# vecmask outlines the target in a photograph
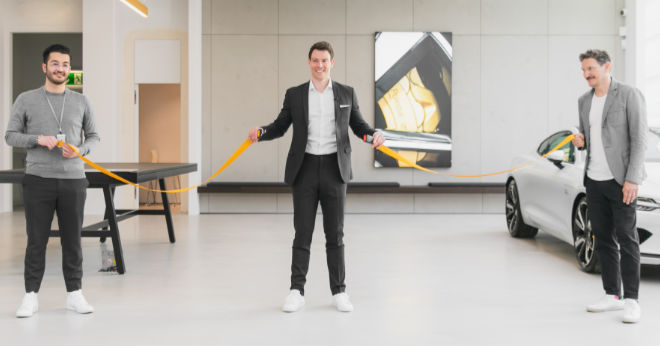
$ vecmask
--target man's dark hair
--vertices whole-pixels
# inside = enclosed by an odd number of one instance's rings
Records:
[[[308,59],[311,59],[311,55],[314,50],[318,50],[323,51],[323,50],[328,51],[332,60],[334,57],[334,51],[330,43],[325,41],[320,41],[315,43],[310,47],[310,49],[308,55]]]
[[[596,60],[600,65],[604,65],[606,62],[610,62],[611,60],[609,54],[605,51],[603,50],[591,49],[586,51],[586,52],[579,55],[579,58],[581,62],[585,59],[592,58]]]
[[[67,47],[61,44],[53,44],[45,49],[43,53],[43,63],[47,63],[49,57],[52,52],[55,52],[68,55],[70,56],[70,49]]]

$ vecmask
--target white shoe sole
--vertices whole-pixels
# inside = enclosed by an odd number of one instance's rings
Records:
[[[89,310],[81,311],[78,310],[73,307],[69,306],[67,306],[67,310],[68,310],[81,314],[89,314],[94,312],[94,310],[93,309]]]
[[[640,321],[640,317],[635,318],[623,317],[622,320],[622,322],[627,324],[638,323]]]
[[[337,304],[333,302],[332,305],[334,307],[340,312],[352,312],[354,309],[352,305],[350,308],[340,308]]]
[[[17,312],[16,315],[17,318],[28,318],[33,316],[37,311],[34,311],[34,312],[27,314],[21,314]]]
[[[24,313],[20,313],[18,310],[16,313],[16,317],[19,318],[25,318],[32,317],[38,311],[38,307],[35,307],[32,312]]]
[[[303,307],[304,306],[299,306],[301,307],[295,308],[284,307],[283,306],[282,311],[286,313],[291,313],[300,311]]]
[[[585,309],[589,312],[597,313],[600,312],[616,311],[623,310],[623,306],[619,307],[615,307],[603,308],[596,308],[588,307]]]
[[[305,304],[304,301],[296,308],[294,307],[284,306],[282,307],[282,311],[287,313],[291,313],[299,311],[303,308]]]

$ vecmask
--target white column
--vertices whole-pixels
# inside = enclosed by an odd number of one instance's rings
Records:
[[[105,1],[83,0],[83,65],[84,80],[83,93],[89,98],[95,115],[96,127],[102,142],[90,153],[89,158],[96,162],[113,162],[118,161],[119,145],[122,136],[118,132],[121,119],[119,112],[118,85],[118,78],[121,74],[118,68],[116,21],[116,5],[119,1]],[[85,212],[89,214],[103,214],[105,206],[101,190],[91,189],[88,193]]]
[[[197,172],[189,174],[189,184],[194,185],[201,182],[202,155],[202,141],[201,137],[202,129],[202,0],[188,0],[188,66],[189,70],[188,77],[189,78],[188,87],[189,94],[188,99],[188,117],[189,121],[188,128],[188,151],[188,162],[197,163],[198,167]],[[198,215],[200,212],[198,192],[194,189],[188,192],[188,215]]]
[[[625,59],[625,74],[627,83],[636,86],[639,80],[638,72],[641,61],[639,51],[640,45],[638,32],[640,27],[639,14],[638,12],[640,8],[638,5],[637,0],[625,0],[625,28],[626,32],[624,53]]]

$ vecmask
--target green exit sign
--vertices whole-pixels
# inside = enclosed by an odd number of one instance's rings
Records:
[[[77,85],[82,86],[83,84],[83,72],[81,71],[71,71],[69,74],[68,78],[67,85]]]

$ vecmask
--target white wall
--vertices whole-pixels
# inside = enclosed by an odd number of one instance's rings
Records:
[[[373,35],[375,31],[448,31],[453,33],[454,59],[453,67],[452,134],[454,142],[451,168],[442,170],[446,173],[476,174],[508,169],[513,155],[531,151],[542,138],[554,131],[577,123],[577,97],[588,89],[579,69],[578,54],[590,48],[606,49],[613,56],[615,77],[625,80],[618,28],[624,22],[619,14],[624,0],[347,0],[341,1],[305,0],[204,0],[203,45],[203,145],[204,151],[202,177],[208,177],[245,138],[250,127],[269,123],[277,116],[286,89],[308,80],[307,49],[315,40],[329,40],[335,48],[333,79],[355,86],[365,120],[374,123],[374,52]],[[503,211],[501,195],[349,195],[347,211],[382,212],[499,212]],[[282,181],[290,132],[281,139],[253,146],[216,181]],[[424,185],[429,182],[504,182],[504,175],[478,179],[439,177],[408,169],[373,169],[373,150],[353,138],[353,167],[356,181],[396,181],[403,185]],[[291,212],[290,195],[216,195],[201,195],[201,212]]]
[[[13,101],[12,96],[12,33],[29,32],[82,32],[82,15],[81,0],[34,0],[30,1],[12,0],[0,0],[0,111],[2,115],[0,117],[3,143],[0,147],[0,164],[3,169],[10,169],[12,165],[11,160],[11,148],[4,143],[4,135]],[[12,207],[11,194],[11,187],[7,184],[0,184],[0,211],[10,211]],[[35,69],[40,69],[40,66],[35,66]]]
[[[626,0],[627,11],[626,22],[630,23],[628,27],[626,58],[630,57],[628,63],[630,71],[629,75],[634,77],[637,86],[646,97],[649,126],[660,127],[660,100],[657,96],[660,92],[660,68],[658,62],[660,58],[660,24],[657,20],[660,16],[660,2],[656,0]]]
[[[105,1],[83,0],[83,45],[85,64],[85,93],[89,98],[95,110],[102,145],[91,156],[92,160],[108,162],[138,162],[136,116],[133,98],[135,75],[135,66],[134,41],[141,39],[163,39],[187,37],[188,23],[188,2],[174,0],[142,1],[149,9],[149,18],[143,18],[118,1]],[[117,189],[116,203],[118,207],[131,208],[138,206],[134,187],[125,186]],[[103,212],[104,205],[100,191],[93,191],[88,196],[86,212],[98,215]],[[150,59],[154,61],[164,61],[157,51],[149,57],[141,54],[141,59]],[[163,68],[179,69],[179,65]],[[172,73],[171,69],[163,72]]]
[[[181,69],[181,42],[178,40],[136,40],[134,45],[135,51],[135,65],[134,82],[138,84],[145,83],[170,84],[177,84],[181,82],[180,67]]]

